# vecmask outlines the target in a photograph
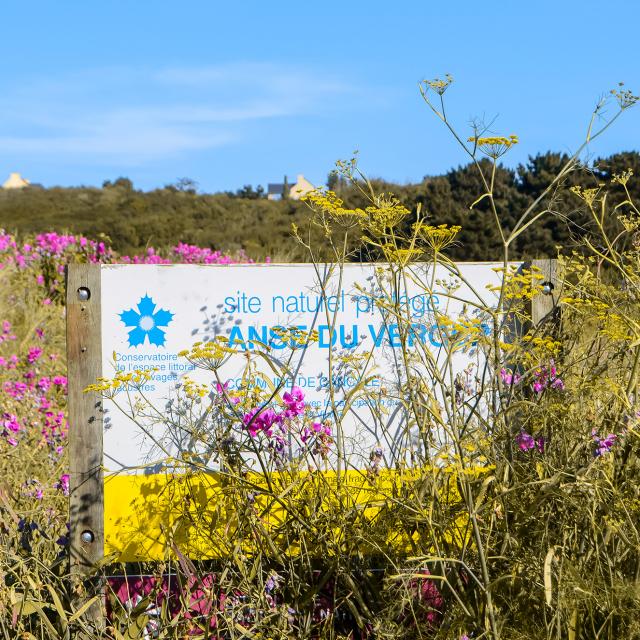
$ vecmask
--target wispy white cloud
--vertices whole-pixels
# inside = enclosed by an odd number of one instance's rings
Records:
[[[338,79],[303,69],[264,63],[235,63],[195,68],[135,69],[110,69],[63,75],[57,78],[35,79],[21,86],[10,88],[0,100],[0,154],[55,155],[63,159],[136,165],[185,153],[227,145],[242,139],[245,125],[262,120],[312,114],[340,107],[342,98],[356,90]]]
[[[206,88],[206,86],[224,84],[250,90],[259,89],[277,91],[289,91],[305,100],[318,94],[353,92],[354,87],[340,78],[318,73],[306,68],[293,65],[284,65],[266,62],[236,62],[222,65],[213,65],[195,68],[183,67],[174,67],[162,69],[155,74],[155,78],[158,82],[173,86],[179,86],[195,88]]]
[[[233,136],[229,134],[211,134],[205,137],[149,126],[144,129],[133,130],[119,129],[115,135],[111,135],[112,131],[104,130],[82,136],[0,137],[0,147],[4,152],[28,154],[50,154],[55,155],[66,154],[78,156],[88,154],[95,156],[109,156],[109,160],[119,157],[125,160],[129,159],[131,164],[137,164],[146,160],[190,150],[206,149],[224,145],[233,141]]]

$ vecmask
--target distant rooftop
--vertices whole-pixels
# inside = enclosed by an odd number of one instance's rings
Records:
[[[284,191],[284,183],[269,183],[268,186],[268,192],[267,190],[268,195],[282,195]]]
[[[314,190],[315,188],[302,174],[298,174],[295,183],[291,184],[287,182],[286,185],[288,191],[287,195],[290,199],[297,200],[304,196],[307,193]],[[267,197],[270,199],[276,199],[279,197],[283,197],[285,193],[285,183],[269,183],[267,187]]]
[[[4,189],[20,189],[30,185],[30,182],[22,177],[19,173],[15,172],[11,172],[7,180],[2,185]]]

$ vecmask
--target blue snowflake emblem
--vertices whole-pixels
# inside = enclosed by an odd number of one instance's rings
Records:
[[[151,345],[164,346],[165,342],[165,332],[159,327],[167,327],[173,318],[174,314],[164,309],[158,309],[156,312],[156,305],[146,293],[137,305],[138,312],[133,309],[119,313],[121,321],[128,327],[135,327],[128,333],[130,346],[136,347],[144,343],[146,337]]]

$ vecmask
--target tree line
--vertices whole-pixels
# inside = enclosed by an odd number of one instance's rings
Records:
[[[166,247],[180,241],[230,251],[244,249],[252,258],[261,259],[268,255],[278,260],[293,261],[306,259],[305,251],[291,235],[291,223],[303,229],[309,216],[306,204],[292,200],[273,201],[265,198],[263,188],[247,185],[235,192],[199,194],[194,182],[184,177],[173,185],[145,192],[136,189],[128,178],[104,182],[102,187],[41,188],[29,187],[19,190],[0,190],[0,227],[8,232],[27,233],[50,231],[80,233],[91,237],[106,236],[114,249],[122,253],[138,252],[147,246]],[[463,227],[457,243],[449,252],[452,258],[460,260],[495,260],[501,257],[500,235],[485,200],[472,205],[484,191],[477,168],[469,164],[452,169],[443,175],[425,177],[421,182],[401,185],[378,179],[371,180],[375,190],[394,194],[414,215],[419,206],[431,225],[448,224]],[[629,169],[640,176],[640,153],[622,152],[602,158],[569,174],[563,184],[540,203],[549,213],[517,238],[512,257],[530,258],[556,255],[558,246],[569,252],[595,225],[570,189],[571,185],[595,188]],[[534,156],[515,169],[499,165],[495,177],[495,194],[502,226],[507,231],[514,226],[523,211],[540,196],[568,158],[564,154],[550,152]],[[366,206],[363,196],[345,181],[330,177],[329,184],[344,199],[347,206]],[[619,223],[612,206],[605,219],[606,227],[614,234]],[[627,185],[633,197],[640,198],[640,181],[632,177]],[[621,187],[615,184],[613,191],[618,203],[624,199]],[[321,229],[311,230],[319,244],[323,241]],[[489,165],[483,161],[480,166],[486,171]]]

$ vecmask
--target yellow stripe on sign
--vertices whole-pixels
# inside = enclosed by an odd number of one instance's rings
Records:
[[[431,500],[446,502],[453,514],[451,525],[444,534],[449,543],[461,544],[468,539],[468,520],[456,489],[455,470],[433,468],[428,470],[383,471],[373,480],[364,472],[352,470],[342,474],[340,479],[332,472],[284,472],[267,475],[251,474],[240,478],[218,473],[190,473],[135,475],[110,475],[105,478],[105,555],[113,554],[118,561],[162,560],[174,556],[173,548],[194,559],[224,558],[238,551],[249,553],[259,547],[275,557],[300,554],[302,548],[313,556],[315,546],[324,554],[359,553],[413,552],[430,547],[433,536],[428,517]],[[482,467],[472,471],[477,477],[484,476],[492,469]]]

